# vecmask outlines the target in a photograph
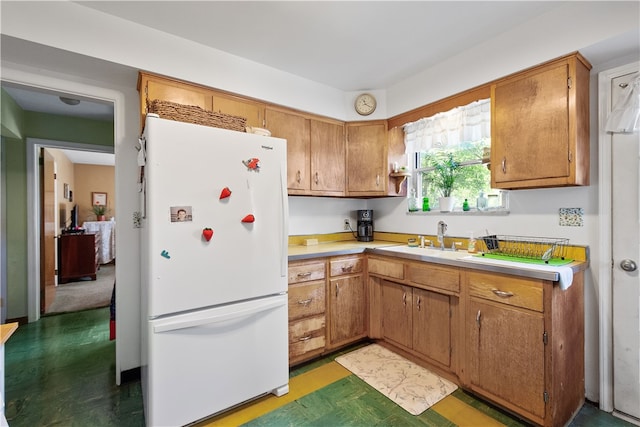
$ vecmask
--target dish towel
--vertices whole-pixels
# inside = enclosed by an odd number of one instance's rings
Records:
[[[562,290],[566,290],[571,286],[573,278],[573,271],[571,267],[567,266],[555,266],[541,265],[501,260],[472,256],[461,258],[465,261],[470,261],[483,264],[488,264],[504,266],[535,271],[548,271],[557,273],[559,285]]]

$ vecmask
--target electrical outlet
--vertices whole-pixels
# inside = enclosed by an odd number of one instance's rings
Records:
[[[346,219],[344,219],[344,225],[343,229],[346,231],[351,230],[350,221],[348,218]]]

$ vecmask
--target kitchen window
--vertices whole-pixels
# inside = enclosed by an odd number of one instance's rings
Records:
[[[424,197],[429,198],[429,206],[432,211],[439,211],[439,199],[442,194],[441,182],[438,178],[438,165],[445,164],[446,160],[452,159],[454,164],[453,174],[455,179],[451,196],[455,198],[454,212],[462,212],[465,199],[470,212],[495,211],[506,211],[508,207],[508,192],[491,189],[490,156],[491,138],[490,140],[491,108],[490,99],[485,99],[403,125],[406,151],[413,170],[409,201],[409,212],[422,211]]]

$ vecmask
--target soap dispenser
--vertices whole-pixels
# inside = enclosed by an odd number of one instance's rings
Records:
[[[474,237],[474,233],[472,232],[471,231],[470,236],[468,242],[468,246],[467,251],[470,253],[475,253],[476,251],[476,240]]]

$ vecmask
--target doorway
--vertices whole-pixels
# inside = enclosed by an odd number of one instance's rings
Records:
[[[640,366],[638,362],[640,355],[640,283],[637,266],[640,257],[639,202],[640,196],[639,181],[640,133],[630,134],[607,133],[603,129],[604,123],[617,99],[640,69],[640,63],[634,63],[602,72],[599,76],[600,121],[601,125],[599,142],[600,168],[600,273],[600,408],[630,422],[640,425]]]
[[[41,150],[45,161],[40,164],[41,187],[45,192],[39,196],[43,203],[41,235],[41,268],[41,315],[50,315],[110,306],[115,280],[115,158],[114,154],[46,147]],[[106,199],[107,215],[106,221],[99,221],[92,209],[91,195],[101,190]],[[47,163],[53,163],[54,172],[47,172]]]
[[[37,321],[41,315],[41,300],[40,283],[44,273],[40,267],[40,260],[42,251],[41,242],[41,212],[43,211],[40,200],[44,190],[38,178],[40,152],[45,148],[53,148],[96,152],[113,154],[113,147],[74,143],[62,141],[47,140],[27,138],[27,208],[29,221],[28,226],[28,238],[29,254],[34,255],[29,257],[29,322]]]

